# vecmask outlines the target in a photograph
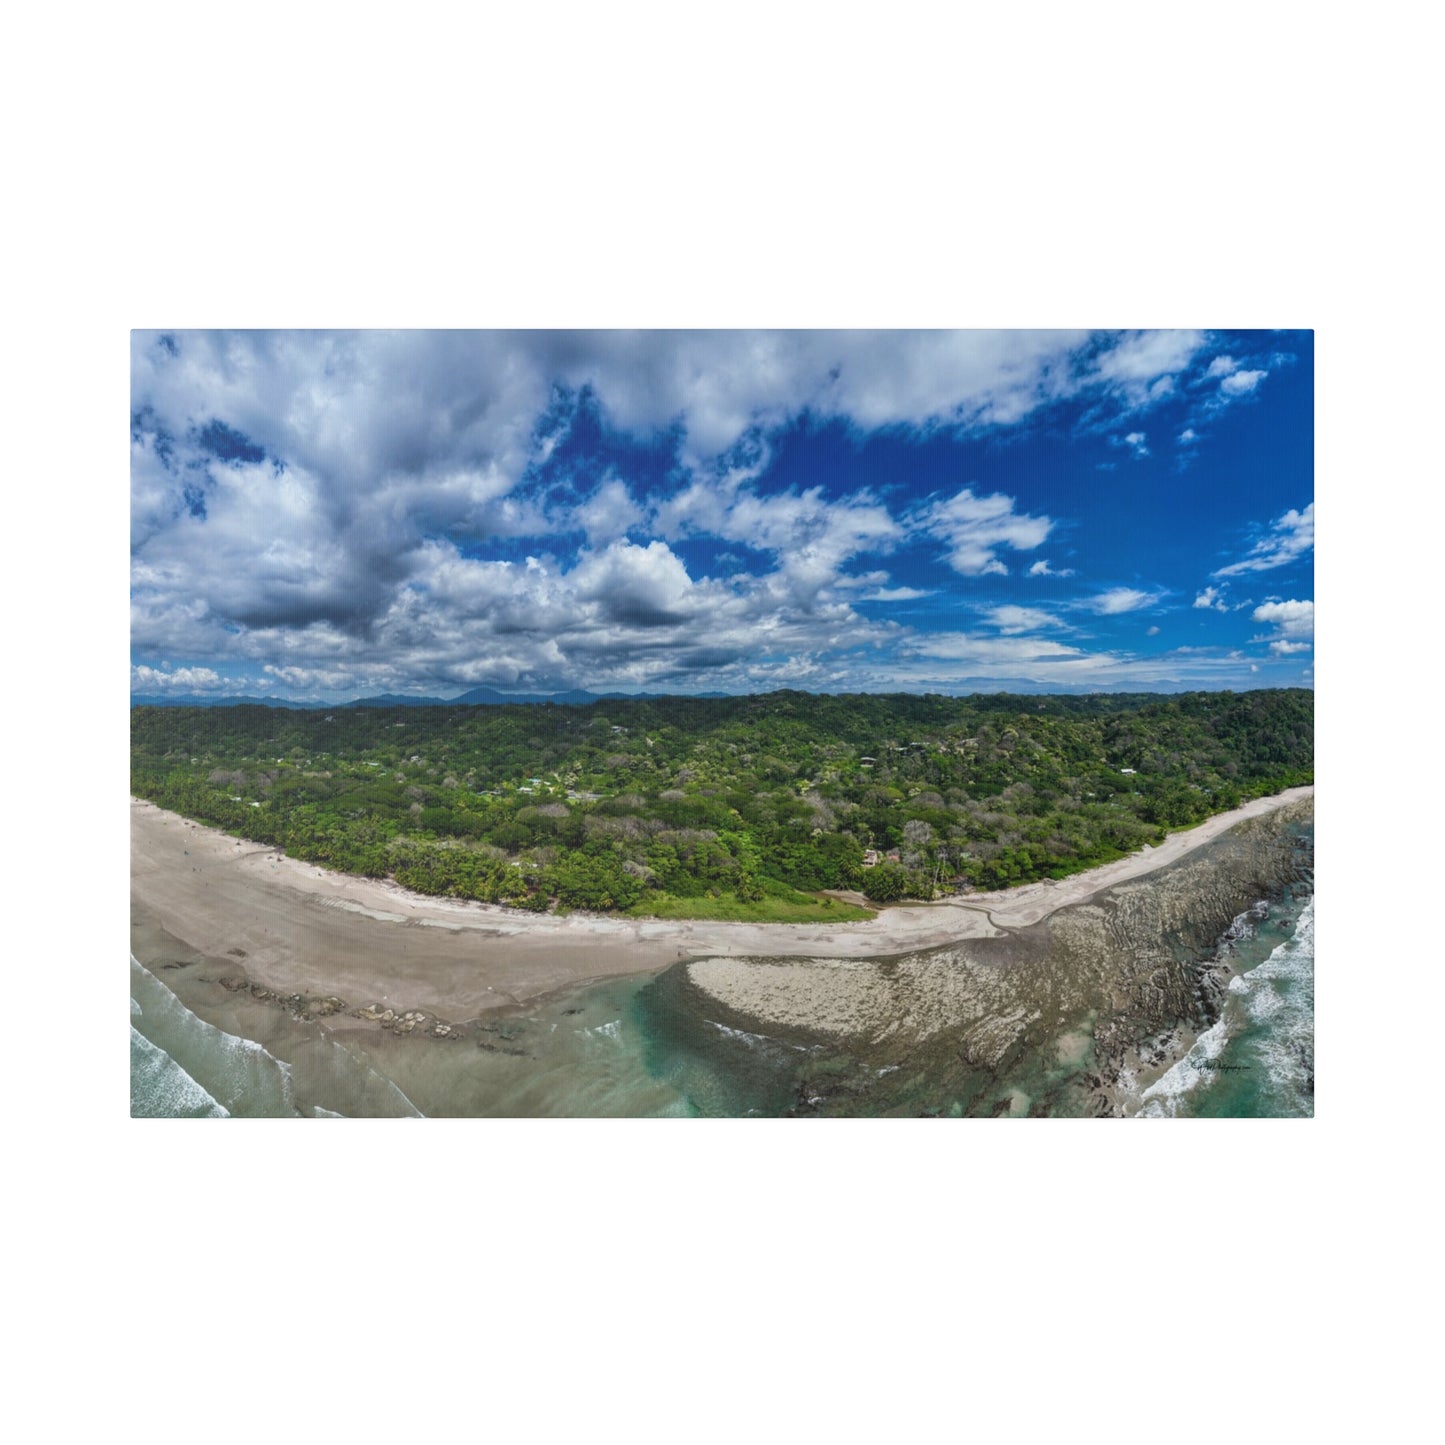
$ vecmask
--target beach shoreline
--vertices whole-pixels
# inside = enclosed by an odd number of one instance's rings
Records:
[[[874,920],[829,925],[636,919],[587,914],[531,914],[482,903],[415,894],[393,883],[341,874],[282,855],[275,848],[235,838],[135,798],[131,806],[132,953],[153,970],[173,943],[273,994],[344,998],[349,1006],[420,1010],[457,1022],[512,1010],[561,991],[600,980],[661,970],[686,958],[726,957],[877,958],[1030,926],[1116,885],[1169,866],[1244,821],[1313,794],[1311,785],[1263,798],[1169,837],[1163,844],[1066,879],[882,910]]]

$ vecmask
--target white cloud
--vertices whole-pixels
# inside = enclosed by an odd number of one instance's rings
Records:
[[[615,477],[606,481],[580,506],[575,509],[571,519],[586,532],[589,542],[595,545],[604,544],[622,537],[630,530],[644,522],[644,512],[632,497],[625,483]]]
[[[1177,436],[1177,443],[1182,446],[1190,444],[1198,440],[1198,433],[1191,427],[1187,427]]]
[[[693,598],[693,585],[683,564],[663,541],[651,541],[645,548],[623,541],[613,543],[601,554],[585,554],[568,579],[579,601],[596,603],[606,620],[647,628],[684,621]]]
[[[1222,591],[1211,586],[1207,586],[1195,598],[1193,607],[1197,609],[1210,609],[1222,612],[1227,612],[1231,609],[1223,600]]]
[[[1237,370],[1238,364],[1233,357],[1226,355],[1214,357],[1204,374],[1207,380],[1228,376]]]
[[[893,602],[917,600],[934,594],[933,589],[920,589],[903,586],[894,588],[879,588],[872,592],[861,595],[860,600],[872,602]]]
[[[1097,358],[1089,374],[1107,384],[1130,406],[1137,408],[1161,400],[1173,392],[1175,378],[1186,370],[1206,343],[1205,333],[1193,330],[1159,331],[1125,333],[1114,346]]]
[[[1151,637],[1159,635],[1161,629],[1156,625],[1151,625],[1147,630],[1146,635]]]
[[[1244,395],[1254,390],[1267,373],[1263,370],[1251,370],[1249,371],[1237,371],[1225,377],[1221,383],[1220,389],[1223,394],[1232,398]]]
[[[989,609],[985,614],[988,621],[1005,635],[1012,635],[1037,631],[1044,628],[1064,626],[1059,620],[1046,611],[1014,605],[1001,605]]]
[[[908,654],[973,663],[1004,663],[1013,664],[1044,659],[1076,658],[1085,656],[1081,649],[1050,640],[1031,638],[982,637],[965,633],[948,632],[921,635],[904,645]]]
[[[1294,562],[1313,549],[1314,541],[1314,503],[1312,502],[1302,511],[1290,510],[1274,521],[1266,535],[1259,540],[1242,560],[1218,569],[1211,575],[1222,577],[1269,570]]]
[[[917,515],[920,525],[930,534],[944,541],[949,548],[948,560],[953,569],[965,576],[1006,575],[1009,568],[996,556],[1000,549],[1032,550],[1046,540],[1054,523],[1049,517],[1017,514],[1014,499],[1002,494],[976,495],[967,487],[947,501],[932,504]]]
[[[1105,591],[1082,601],[1078,604],[1101,615],[1117,615],[1150,607],[1160,601],[1160,594],[1120,586]]]
[[[146,688],[232,687],[238,665],[286,686],[334,691],[444,690],[448,683],[653,682],[711,667],[736,682],[796,666],[799,676],[860,677],[857,665],[825,662],[907,634],[896,622],[864,618],[845,599],[903,603],[928,595],[875,571],[878,556],[919,535],[937,538],[956,572],[972,578],[1008,572],[1007,553],[1040,547],[1056,524],[1021,512],[1014,497],[962,491],[899,516],[867,492],[835,500],[820,488],[763,495],[755,485],[770,459],[769,431],[804,412],[866,432],[882,427],[976,431],[1018,423],[1061,400],[1084,400],[1103,435],[1171,393],[1205,345],[1202,333],[926,332],[385,333],[179,333],[171,345],[140,331],[132,339],[132,639]],[[559,506],[584,387],[606,424],[652,441],[676,433],[670,500],[651,504],[626,475],[579,482],[577,501]],[[694,536],[737,545],[737,576],[690,576],[681,542]],[[154,667],[160,656],[215,662],[206,669]],[[1039,560],[1027,569],[1035,577],[1073,575]],[[1127,432],[1131,449],[1146,445],[1143,428]],[[535,555],[512,563],[519,538]],[[572,558],[578,528],[587,542]]]
[[[1272,638],[1255,640],[1268,640],[1271,653],[1278,655],[1291,655],[1311,650],[1314,631],[1314,602],[1309,600],[1271,600],[1255,608],[1252,617],[1257,622],[1274,625],[1275,632]]]
[[[1296,638],[1301,637],[1312,637],[1314,632],[1314,602],[1310,600],[1281,600],[1273,599],[1256,607],[1252,615],[1254,621],[1275,624],[1284,636]]]
[[[167,671],[156,669],[146,665],[132,665],[131,670],[131,690],[141,692],[168,691],[185,692],[204,692],[220,689],[224,684],[223,680],[213,669],[205,667],[182,667]]]

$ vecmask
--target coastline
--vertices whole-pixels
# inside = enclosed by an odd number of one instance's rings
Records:
[[[422,1010],[457,1022],[504,1011],[585,983],[660,970],[685,958],[740,956],[862,958],[882,957],[1031,926],[1116,885],[1167,867],[1244,821],[1314,794],[1310,785],[1263,798],[1169,837],[1163,844],[1067,879],[883,910],[872,920],[832,925],[634,919],[582,914],[561,917],[522,913],[487,904],[414,894],[396,884],[334,873],[211,829],[139,799],[131,802],[132,953],[149,968],[176,944],[278,995],[341,996],[353,1004]]]

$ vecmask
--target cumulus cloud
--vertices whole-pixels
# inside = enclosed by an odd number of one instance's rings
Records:
[[[1115,437],[1111,439],[1112,444],[1119,447],[1128,448],[1135,460],[1141,460],[1149,457],[1151,453],[1147,443],[1147,435],[1141,431],[1133,431],[1121,437]]]
[[[1015,499],[1002,494],[976,495],[966,487],[950,499],[930,505],[919,514],[922,527],[930,534],[946,542],[949,564],[964,576],[1006,575],[1009,569],[997,556],[1000,549],[1031,550],[1046,540],[1054,524],[1049,517],[1024,515],[1015,511]]]
[[[577,599],[598,604],[601,615],[610,621],[647,628],[680,622],[686,617],[694,587],[683,564],[663,541],[651,541],[645,548],[625,542],[616,542],[599,555],[586,555],[570,577]]]
[[[614,477],[606,481],[573,511],[569,520],[580,526],[592,544],[604,544],[624,536],[632,529],[641,525],[646,517],[643,510],[634,499],[623,481]]]
[[[800,605],[811,606],[825,589],[847,581],[841,569],[859,553],[888,551],[904,534],[904,527],[885,507],[863,491],[845,499],[830,499],[821,487],[763,495],[736,474],[714,482],[699,480],[657,506],[653,518],[663,537],[671,540],[692,535],[718,537],[774,556],[777,580]]]
[[[1312,600],[1285,600],[1273,599],[1256,607],[1251,615],[1254,621],[1274,626],[1274,636],[1255,640],[1268,640],[1272,652],[1278,655],[1287,655],[1311,650],[1314,633],[1314,604]]]
[[[1222,591],[1212,586],[1206,586],[1195,598],[1193,607],[1197,609],[1208,609],[1227,612],[1231,609],[1223,599]]]
[[[779,430],[801,418],[843,422],[856,435],[892,428],[919,439],[941,431],[972,435],[1029,422],[1063,401],[1087,406],[1109,432],[1175,393],[1208,349],[1203,333],[962,332],[344,333],[254,332],[133,333],[132,350],[131,617],[137,688],[203,691],[240,672],[306,692],[442,689],[448,684],[653,683],[710,669],[736,686],[788,670],[821,681],[866,675],[858,658],[909,633],[849,603],[898,604],[929,595],[925,587],[891,586],[878,564],[895,549],[929,538],[962,578],[995,577],[1051,536],[1052,518],[1027,514],[1014,497],[969,488],[900,503],[841,485],[769,488],[767,476]],[[597,430],[626,441],[590,472],[576,458]],[[156,667],[161,658],[206,659],[214,668]],[[706,575],[723,567],[720,545],[735,558],[731,576]],[[1038,560],[1030,576],[1072,576]],[[651,472],[616,459],[646,455]]]
[[[180,667],[168,671],[144,665],[132,665],[131,670],[131,687],[134,692],[205,692],[219,689],[224,685],[223,680],[213,669],[205,667]]]
[[[1295,562],[1314,548],[1314,503],[1312,502],[1301,511],[1291,509],[1273,522],[1263,537],[1259,538],[1243,559],[1217,569],[1212,575],[1216,577],[1232,576],[1274,569]]]

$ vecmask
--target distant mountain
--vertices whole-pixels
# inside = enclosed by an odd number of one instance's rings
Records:
[[[488,687],[479,687],[453,698],[388,693],[355,699],[345,703],[329,703],[235,695],[222,696],[191,694],[131,694],[131,706],[193,707],[218,707],[252,705],[303,710],[315,710],[334,707],[462,706],[551,703],[556,705],[583,706],[606,700],[653,700],[684,695],[671,693],[626,693],[615,691],[599,694],[580,688],[554,693],[503,693]],[[733,695],[715,691],[685,695],[708,699],[724,698]]]
[[[551,703],[559,705],[584,706],[603,700],[652,700],[680,696],[684,694],[647,692],[631,693],[612,691],[599,694],[582,689],[575,689],[549,694],[504,694],[488,687],[478,687],[452,700],[455,704],[472,705],[491,705],[511,703]],[[722,691],[685,695],[706,698],[724,698],[732,695]]]
[[[477,687],[451,700],[455,703],[463,705],[496,705],[512,703],[551,703],[569,705],[585,705],[598,700],[599,695],[580,689],[548,694],[534,693],[505,694],[488,687]]]
[[[314,710],[331,705],[317,702],[303,702],[273,697],[258,697],[239,695],[220,696],[192,694],[131,694],[130,703],[132,707],[146,706],[167,707],[202,707],[252,705],[299,710]]]
[[[386,707],[404,705],[429,706],[443,706],[454,700],[434,697],[387,693],[353,700],[338,706],[351,707]]]

